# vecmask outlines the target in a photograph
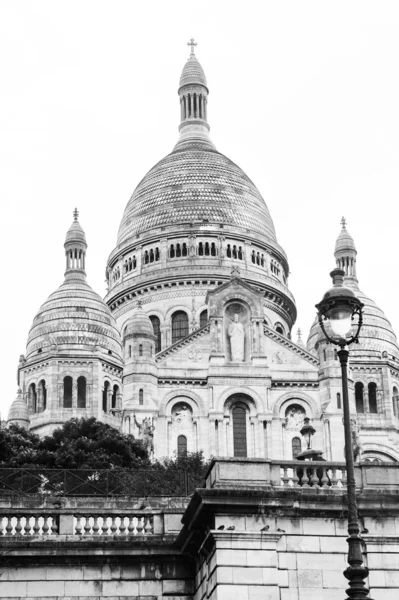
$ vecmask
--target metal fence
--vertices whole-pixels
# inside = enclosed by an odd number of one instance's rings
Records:
[[[166,469],[123,469],[101,470],[78,469],[74,470],[56,469],[2,468],[0,472],[0,496],[38,494],[56,496],[96,496],[103,497],[123,495],[129,495],[141,497],[154,496],[190,496],[197,487],[202,487],[204,482],[201,476],[188,471]]]

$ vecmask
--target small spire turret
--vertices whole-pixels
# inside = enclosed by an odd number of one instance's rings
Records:
[[[342,217],[341,224],[342,228],[335,245],[335,255],[337,268],[342,269],[345,273],[345,277],[350,279],[355,284],[357,284],[356,265],[356,260],[357,252],[353,238],[349,233],[346,227],[347,223],[345,217]]]
[[[185,142],[201,141],[214,148],[213,144],[209,138],[209,126],[207,120],[207,100],[209,91],[207,85],[205,74],[195,54],[194,49],[197,44],[193,38],[186,44],[190,47],[190,54],[181,74],[178,92],[180,98],[181,122],[179,127],[180,135],[180,139],[176,147],[178,147]]]
[[[65,277],[69,279],[72,277],[81,279],[86,278],[85,267],[85,260],[87,245],[85,234],[78,220],[79,213],[77,207],[73,212],[73,221],[67,233],[64,245],[66,258],[66,268]]]

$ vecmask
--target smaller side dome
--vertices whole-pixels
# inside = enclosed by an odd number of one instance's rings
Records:
[[[153,326],[150,319],[142,307],[141,302],[138,302],[137,307],[133,311],[132,315],[128,321],[124,333],[124,338],[128,335],[140,336],[141,335],[147,336],[149,335],[154,336]]]
[[[23,397],[21,389],[19,388],[16,398],[11,405],[8,415],[7,425],[16,424],[28,430],[30,421],[29,416],[29,411],[28,406]]]
[[[189,57],[184,67],[180,78],[179,89],[186,85],[201,85],[207,88],[207,82],[205,74],[203,69],[201,65],[198,61],[194,53],[194,46],[198,45],[194,41],[192,37],[190,41],[187,45],[191,46],[191,52]]]
[[[348,251],[358,254],[357,253],[354,241],[352,237],[349,233],[346,228],[346,221],[344,216],[341,221],[342,228],[340,233],[336,241],[335,248],[335,256],[336,254]]]
[[[87,246],[86,238],[85,233],[78,220],[79,213],[77,209],[73,212],[74,219],[66,235],[64,246],[66,246],[74,242],[78,242],[82,244]]]

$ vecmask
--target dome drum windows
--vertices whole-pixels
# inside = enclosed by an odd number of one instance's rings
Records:
[[[378,400],[377,384],[373,382],[368,383],[367,387],[361,382],[355,382],[355,395],[356,413],[364,413],[377,414],[379,413]]]
[[[65,376],[63,380],[61,404],[63,408],[80,409],[87,409],[87,396],[88,388],[86,376],[80,376],[75,380],[70,376]]]
[[[130,272],[135,269],[136,269],[137,265],[137,263],[136,256],[134,255],[124,260],[124,272],[126,273]]]
[[[160,259],[160,251],[158,247],[154,247],[144,251],[143,256],[143,261],[145,265],[150,264],[154,262],[158,262]]]
[[[174,243],[169,246],[169,258],[179,258],[188,256],[188,247],[186,242],[176,242],[178,243]]]
[[[152,324],[153,330],[156,337],[155,344],[155,353],[157,353],[161,351],[161,345],[162,347],[161,338],[161,333],[160,320],[157,316],[153,315],[149,317]]]
[[[239,260],[243,260],[244,258],[243,250],[241,245],[234,244],[228,243],[226,249],[226,254],[227,258],[237,259]]]
[[[396,418],[399,418],[399,394],[398,387],[394,386],[393,387],[392,393],[393,413]]]
[[[189,322],[188,315],[183,311],[176,311],[172,316],[172,345],[176,343],[181,339],[185,337],[189,334]]]

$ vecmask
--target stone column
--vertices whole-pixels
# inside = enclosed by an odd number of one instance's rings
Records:
[[[76,409],[77,407],[77,383],[73,378],[72,391],[72,409]]]
[[[43,411],[43,391],[42,387],[39,382],[37,389],[37,412],[39,413]]]

